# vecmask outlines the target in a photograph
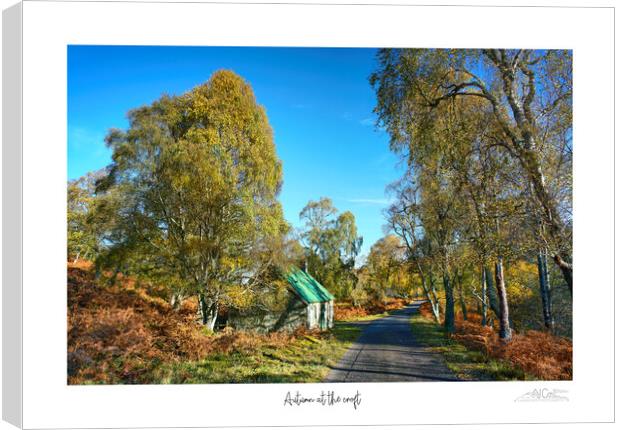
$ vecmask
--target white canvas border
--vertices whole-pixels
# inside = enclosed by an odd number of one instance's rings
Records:
[[[24,352],[24,428],[74,427],[164,427],[289,425],[608,421],[613,419],[613,122],[613,9],[500,8],[292,5],[84,3],[38,2],[24,2],[24,144],[23,244],[24,248]],[[574,50],[575,72],[575,257],[575,376],[572,382],[333,384],[333,388],[344,394],[360,390],[364,402],[356,412],[348,408],[282,407],[285,392],[298,389],[309,395],[329,387],[325,384],[66,387],[66,298],[65,235],[66,211],[66,44],[250,45],[255,46],[392,46],[441,47],[568,48]],[[543,387],[568,389],[569,402],[515,403],[514,399],[530,389]],[[526,32],[512,32],[526,15],[530,21]],[[597,287],[596,307],[591,302],[591,291],[581,286]],[[453,416],[446,415],[441,406],[451,400]],[[484,414],[479,410],[484,397]],[[488,26],[471,24],[482,21]]]

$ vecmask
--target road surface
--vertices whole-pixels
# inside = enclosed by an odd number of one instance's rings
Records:
[[[336,366],[330,372],[324,382],[394,382],[417,381],[458,381],[456,377],[447,367],[441,354],[431,351],[417,342],[412,333],[410,320],[412,315],[417,312],[421,301],[399,310],[386,317],[369,322],[358,339],[350,348]]]

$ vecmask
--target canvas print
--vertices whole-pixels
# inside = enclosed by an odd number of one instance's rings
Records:
[[[67,384],[187,384],[248,383],[572,380],[572,51],[561,50],[114,46],[68,46],[67,317]]]

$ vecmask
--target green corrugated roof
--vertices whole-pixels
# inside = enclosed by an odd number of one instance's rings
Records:
[[[315,279],[310,275],[304,271],[295,267],[290,269],[286,275],[287,280],[289,283],[306,303],[313,303],[329,301],[334,299],[333,295]]]

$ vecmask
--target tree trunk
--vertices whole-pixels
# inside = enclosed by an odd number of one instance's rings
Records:
[[[441,315],[440,306],[440,302],[437,296],[436,291],[435,285],[434,278],[432,273],[429,274],[429,279],[431,287],[431,292],[434,302],[433,309],[433,313],[437,315],[437,320],[439,323],[440,313]]]
[[[506,342],[510,340],[512,335],[510,325],[509,310],[506,290],[503,269],[503,258],[499,256],[495,266],[495,273],[497,292],[499,299],[499,306],[500,314],[498,318],[499,320],[499,335],[501,340]]]
[[[538,262],[539,284],[542,303],[544,325],[549,330],[553,330],[553,321],[551,311],[551,307],[550,288],[547,261],[547,255],[546,251],[540,250],[538,254]]]
[[[487,301],[488,299],[486,273],[484,265],[481,270],[481,297],[482,301],[481,306],[481,316],[482,326],[487,326],[488,322],[487,321],[488,303]]]
[[[453,279],[453,290],[456,290],[458,293],[459,304],[463,320],[466,321],[467,319],[467,308],[465,298],[463,292],[462,279],[463,273],[459,274],[458,270],[457,270]]]
[[[202,324],[206,326],[210,330],[214,331],[215,325],[217,319],[218,311],[218,302],[214,300],[208,298],[203,294],[199,294],[199,307],[201,318]]]
[[[182,302],[184,298],[182,294],[175,292],[173,292],[170,299],[170,305],[171,307],[174,311],[178,311],[181,307]]]
[[[443,276],[443,281],[445,293],[445,312],[444,327],[447,332],[452,333],[455,331],[454,320],[454,299],[453,290],[448,273],[445,270]]]
[[[437,323],[440,323],[440,318],[438,304],[436,298],[431,292],[422,273],[421,269],[419,269],[419,273],[421,280],[423,290],[427,299],[430,303],[432,308],[433,315]]]
[[[487,266],[484,269],[486,280],[486,287],[487,295],[489,306],[495,315],[499,320],[500,314],[499,301],[497,295],[496,289],[494,288],[494,284],[493,275],[491,271]]]
[[[463,319],[465,322],[468,318],[467,317],[467,307],[465,301],[463,292],[462,288],[459,288],[459,298]]]
[[[573,292],[573,271],[572,264],[565,262],[559,254],[554,254],[554,260],[560,269],[569,289],[571,296]]]

